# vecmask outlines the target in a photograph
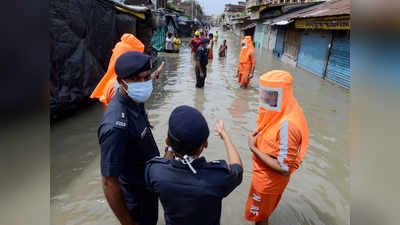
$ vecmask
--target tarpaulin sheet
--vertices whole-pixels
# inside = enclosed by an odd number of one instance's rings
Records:
[[[160,51],[159,52],[164,50],[164,46],[165,42],[166,31],[165,27],[160,27],[162,28],[159,28],[155,31],[151,41],[152,47],[158,51]]]
[[[145,44],[150,41],[151,33],[151,23],[144,28],[144,23],[137,23],[135,16],[120,12],[114,8],[114,2],[106,0],[52,0],[49,5],[50,21],[50,38],[51,42],[50,49],[50,111],[51,119],[59,118],[70,114],[89,101],[89,97],[99,81],[105,73],[112,53],[112,49],[119,40],[122,34],[128,32],[135,34],[135,27],[146,31],[136,36]],[[149,32],[145,29],[149,29],[150,35],[147,41],[144,36]]]

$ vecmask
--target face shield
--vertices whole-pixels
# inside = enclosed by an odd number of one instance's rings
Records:
[[[275,111],[279,111],[281,110],[282,96],[282,88],[272,88],[268,87],[260,86],[260,106],[266,109]]]
[[[247,42],[241,42],[241,45],[243,49],[247,47]]]

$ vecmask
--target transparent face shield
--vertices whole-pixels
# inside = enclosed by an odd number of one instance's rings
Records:
[[[272,88],[268,87],[260,86],[260,106],[266,109],[275,111],[279,111],[281,110],[282,96],[282,89],[280,88]]]

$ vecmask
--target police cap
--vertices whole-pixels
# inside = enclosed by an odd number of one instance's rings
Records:
[[[172,148],[177,152],[182,155],[191,153],[202,145],[207,139],[209,135],[209,128],[207,123],[205,119],[201,113],[196,109],[189,106],[183,105],[174,109],[169,118],[169,123],[168,138]]]
[[[151,57],[145,54],[135,51],[130,51],[121,55],[117,60],[115,66],[115,71],[118,77],[122,78],[126,78],[137,75],[140,73],[151,69]]]

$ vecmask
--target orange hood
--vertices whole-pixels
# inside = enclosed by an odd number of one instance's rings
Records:
[[[143,54],[144,50],[144,44],[138,39],[133,35],[129,33],[126,33],[122,35],[121,40],[121,44],[123,43],[128,45],[134,49],[129,51],[135,51],[142,52]],[[120,43],[117,43],[116,48],[117,46]],[[115,49],[114,50],[115,52]]]
[[[306,120],[302,110],[293,95],[292,86],[293,78],[288,72],[280,70],[272,70],[272,71],[265,73],[259,78],[260,94],[262,89],[278,90],[279,94],[277,106],[275,109],[269,109],[262,105],[260,96],[260,104],[257,122],[257,131],[260,131],[260,136],[267,135],[274,135],[275,131],[279,130],[280,125],[284,120],[288,120],[298,128],[302,135],[302,140],[299,152],[297,158],[300,163],[306,153],[309,143],[309,134]],[[258,140],[256,145],[261,144],[261,140]]]
[[[111,100],[114,94],[114,89],[113,91],[115,81],[117,77],[115,73],[115,64],[119,56],[129,51],[133,51],[144,52],[144,44],[138,39],[133,35],[129,33],[124,33],[121,38],[121,41],[116,44],[113,50],[113,53],[110,60],[108,68],[106,73],[100,81],[91,95],[90,98],[98,98],[100,102],[103,102],[106,108],[108,104]]]
[[[239,63],[247,63],[249,61],[249,57],[254,51],[254,46],[252,42],[251,36],[245,36],[245,38],[240,42],[246,44],[244,45],[246,46],[242,47],[240,55]]]

